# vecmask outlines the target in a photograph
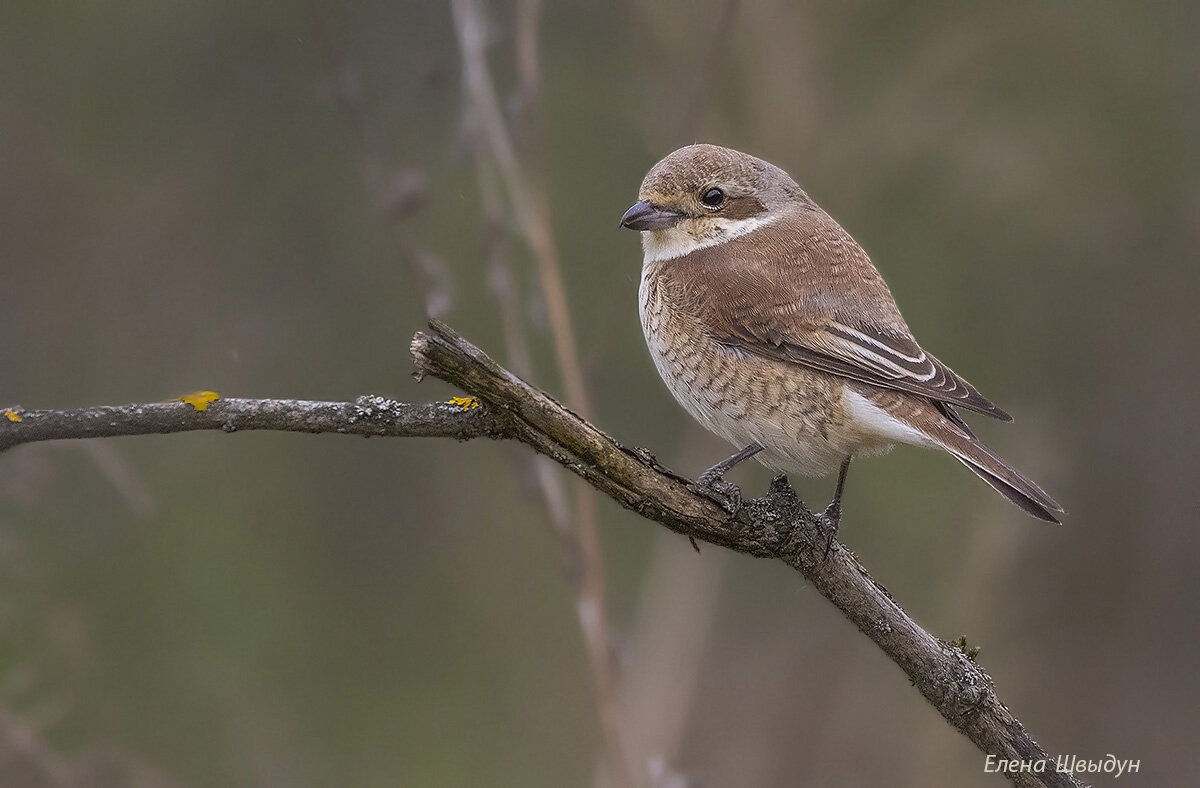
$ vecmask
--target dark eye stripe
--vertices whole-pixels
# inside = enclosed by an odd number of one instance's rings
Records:
[[[758,198],[750,196],[730,198],[721,210],[720,216],[731,219],[743,219],[758,215],[766,211],[766,206]]]

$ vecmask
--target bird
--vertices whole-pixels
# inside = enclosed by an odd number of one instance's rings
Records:
[[[640,232],[643,250],[638,313],[652,361],[673,397],[704,427],[740,450],[699,475],[696,486],[735,515],[741,504],[740,489],[723,478],[732,467],[751,457],[774,471],[817,478],[838,471],[835,495],[820,516],[833,535],[840,523],[846,478],[852,458],[886,454],[898,443],[945,450],[1015,505],[1039,520],[1057,523],[1064,510],[1049,494],[982,443],[957,411],[962,409],[1010,422],[1013,418],[938,359],[918,346],[886,283],[862,247],[781,168],[747,153],[711,144],[694,144],[675,150],[652,167],[641,184],[636,202],[622,215],[621,227]]]

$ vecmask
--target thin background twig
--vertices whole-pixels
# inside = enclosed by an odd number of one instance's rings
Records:
[[[462,59],[464,90],[472,124],[481,141],[476,157],[486,156],[498,174],[510,208],[534,260],[548,319],[554,353],[568,405],[586,419],[592,413],[580,361],[555,237],[543,163],[540,127],[540,80],[538,68],[538,27],[541,5],[537,0],[519,0],[515,12],[514,37],[517,53],[517,116],[523,132],[519,151],[495,90],[486,55],[487,23],[480,5],[473,0],[455,0],[451,6]],[[606,772],[599,778],[617,785],[631,785],[631,771],[624,757],[615,649],[607,609],[604,566],[600,545],[595,492],[583,482],[575,483],[573,528],[560,527],[569,561],[568,570],[576,589],[576,608],[587,651],[601,731]],[[537,475],[547,492],[544,470]]]
[[[521,0],[515,7],[513,21],[517,82],[507,117],[496,94],[486,60],[487,23],[481,7],[470,1],[452,6],[461,51],[464,89],[464,129],[474,165],[485,219],[485,250],[490,288],[496,300],[510,365],[522,376],[533,379],[533,356],[508,247],[514,228],[529,246],[536,266],[556,358],[569,404],[584,415],[591,412],[574,337],[553,230],[542,157],[538,31],[542,4],[535,0]],[[615,785],[630,784],[622,746],[615,651],[608,621],[604,572],[594,490],[576,481],[573,511],[562,476],[545,457],[524,455],[537,491],[561,543],[567,575],[575,591],[577,613],[587,653],[601,731],[604,771]],[[453,280],[445,263],[406,231],[406,223],[423,203],[425,188],[424,172],[408,166],[391,175],[379,145],[381,136],[364,104],[357,71],[324,40],[331,66],[328,89],[363,146],[363,177],[379,215],[388,221],[414,281],[423,284],[426,313],[438,318],[453,306]]]

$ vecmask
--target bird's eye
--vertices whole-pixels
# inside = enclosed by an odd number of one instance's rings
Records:
[[[706,207],[715,209],[721,207],[725,201],[725,195],[721,189],[713,187],[707,190],[701,195],[701,201]]]

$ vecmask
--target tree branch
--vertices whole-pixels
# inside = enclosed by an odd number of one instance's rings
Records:
[[[0,452],[27,442],[70,439],[161,434],[203,430],[221,430],[228,433],[249,430],[264,430],[397,437],[501,438],[512,437],[503,416],[492,409],[449,403],[405,404],[374,395],[365,395],[352,402],[330,402],[295,400],[220,398],[201,411],[181,401],[96,407],[67,410],[26,410],[16,407],[9,409],[20,421],[11,421],[0,414]]]
[[[515,439],[550,457],[625,507],[680,534],[756,556],[779,559],[797,571],[893,660],[941,715],[986,754],[1005,761],[1043,762],[1045,772],[1004,772],[1016,786],[1080,787],[1072,775],[1055,771],[1055,761],[1030,736],[996,696],[992,679],[960,650],[931,636],[912,620],[845,548],[835,541],[825,558],[825,539],[818,518],[803,505],[784,477],[776,478],[766,496],[749,502],[734,518],[697,490],[691,481],[659,465],[647,451],[625,447],[502,367],[443,323],[434,320],[428,333],[417,332],[411,346],[419,377],[432,374],[482,400],[481,408],[452,403],[410,405],[372,396],[345,403],[280,400],[219,399],[202,412],[180,402],[50,411],[11,410],[21,421],[0,420],[0,451],[30,441],[220,429],[227,432],[261,429],[387,436]]]
[[[1043,763],[1045,772],[1005,772],[1019,786],[1080,786],[1071,775],[1055,771],[1054,760],[1028,735],[1021,724],[997,698],[991,678],[955,647],[939,641],[914,622],[852,556],[836,542],[825,558],[825,539],[818,518],[805,507],[783,476],[776,479],[765,497],[749,502],[734,519],[696,490],[692,482],[662,467],[645,451],[627,449],[541,392],[509,373],[443,323],[432,320],[429,333],[417,333],[411,347],[420,374],[430,374],[458,386],[511,416],[512,436],[557,461],[624,506],[678,533],[756,556],[778,558],[796,570],[892,659],[943,717],[984,752],[1000,760]]]

